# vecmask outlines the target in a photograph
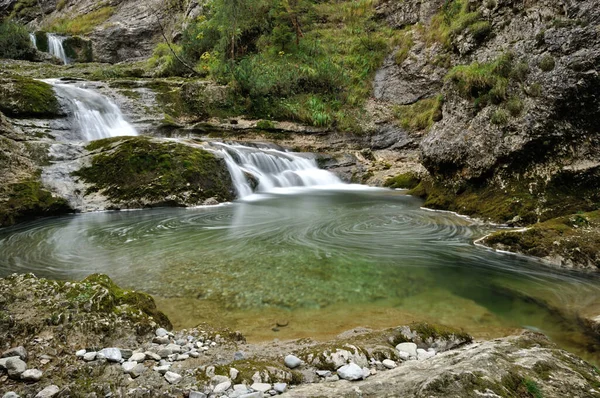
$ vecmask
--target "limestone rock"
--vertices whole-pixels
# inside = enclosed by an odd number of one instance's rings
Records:
[[[363,369],[355,363],[351,363],[342,367],[337,370],[338,376],[343,379],[352,381],[357,380],[361,380],[364,378]]]

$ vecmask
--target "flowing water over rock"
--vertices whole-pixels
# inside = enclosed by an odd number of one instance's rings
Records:
[[[63,44],[67,37],[57,35],[52,33],[47,33],[48,43],[48,49],[50,54],[60,59],[65,65],[69,64],[69,61],[66,55]]]
[[[124,117],[118,106],[108,98],[90,89],[85,88],[85,82],[82,88],[74,84],[68,84],[56,79],[44,80],[53,85],[59,97],[69,110],[71,115],[73,125],[70,129],[76,133],[75,139],[87,141],[91,141],[106,138],[121,136],[134,136],[138,135],[134,127],[124,119]]]
[[[319,169],[315,160],[301,154],[285,152],[274,148],[263,148],[221,143],[216,142],[211,144],[225,159],[239,198],[244,198],[256,191],[261,192],[271,191],[276,188],[323,186],[330,186],[342,184],[341,180],[331,173],[325,170]],[[256,187],[252,186],[247,177],[256,181]]]
[[[37,41],[36,37],[34,33],[29,33],[30,40],[31,42],[33,47],[37,49]]]
[[[80,279],[94,272],[106,273],[121,285],[152,293],[177,327],[190,327],[202,322],[240,330],[252,340],[301,337],[326,338],[354,326],[388,327],[415,321],[427,321],[462,327],[480,337],[492,337],[511,333],[522,327],[543,331],[561,344],[594,359],[598,344],[585,335],[576,320],[576,314],[598,314],[600,290],[597,278],[550,269],[528,259],[490,251],[474,246],[472,240],[488,232],[489,228],[457,216],[420,209],[421,201],[397,191],[378,189],[361,189],[340,185],[338,189],[298,188],[252,196],[253,200],[245,200],[214,207],[86,214],[39,221],[0,231],[0,274],[33,272],[40,276],[61,279]],[[273,330],[277,323],[290,325]]]

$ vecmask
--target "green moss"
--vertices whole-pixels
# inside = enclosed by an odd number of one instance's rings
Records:
[[[420,181],[420,177],[414,173],[410,172],[408,173],[400,174],[385,181],[384,186],[389,188],[396,189],[400,188],[401,189],[413,189],[418,185]]]
[[[403,334],[402,329],[400,329],[392,336],[390,336],[389,341],[395,346],[400,343],[407,342],[414,342],[418,344],[432,344],[435,340],[459,341],[461,345],[470,343],[474,340],[469,334],[461,330],[437,324],[421,323],[416,323],[409,326],[412,333],[410,337]]]
[[[0,226],[7,226],[12,225],[18,222],[38,217],[51,216],[67,213],[73,211],[66,200],[61,198],[57,198],[43,188],[39,179],[33,178],[21,182],[8,185],[8,201],[0,203]]]
[[[400,37],[397,50],[394,58],[397,65],[402,65],[407,58],[410,51],[414,45],[414,41],[412,36],[412,32],[406,30]]]
[[[397,106],[393,108],[394,115],[402,127],[412,132],[427,130],[437,121],[441,120],[442,116],[442,111],[443,97],[439,94],[438,96],[421,100],[411,105],[407,105]]]
[[[508,123],[509,116],[505,109],[498,109],[496,110],[495,110],[490,119],[490,123],[497,125],[504,125]]]
[[[172,142],[157,142],[145,137],[106,139],[91,143],[87,148],[91,151],[98,150],[92,161],[92,165],[73,173],[92,185],[86,193],[100,191],[116,203],[138,203],[138,201],[149,201],[154,204],[177,205],[199,203],[208,198],[214,197],[221,201],[232,200],[232,185],[230,176],[222,160],[204,150]]]
[[[511,116],[515,117],[520,116],[524,108],[524,106],[521,100],[517,97],[512,97],[506,102],[505,106]]]
[[[9,116],[18,117],[55,117],[60,115],[60,106],[58,101],[52,88],[49,84],[29,78],[17,76],[11,76],[7,78],[0,78],[0,111]]]
[[[538,66],[541,70],[547,72],[552,71],[555,67],[555,62],[554,57],[548,54],[549,55],[546,55],[539,61]]]
[[[78,62],[92,62],[93,60],[92,42],[88,40],[82,38],[78,36],[72,36],[64,40],[63,45],[67,57],[71,60]]]
[[[229,376],[229,372],[230,368],[236,368],[239,372],[238,377],[234,380],[235,384],[245,382],[252,384],[252,376],[258,371],[263,377],[263,381],[271,383],[284,382],[289,384],[296,385],[302,383],[302,376],[299,372],[288,369],[283,363],[258,359],[245,359],[232,362],[226,365],[219,365],[215,366],[215,374],[220,375]],[[197,375],[197,381],[208,381],[203,371]]]
[[[435,42],[442,44],[448,50],[452,50],[452,40],[466,30],[478,41],[482,41],[490,35],[491,31],[491,24],[487,21],[483,20],[480,13],[471,9],[472,3],[466,0],[445,1],[439,13],[434,16],[429,27],[423,27],[426,40],[429,45]]]
[[[270,130],[275,128],[275,126],[273,122],[268,120],[259,120],[261,121],[257,122],[256,127],[259,129]]]
[[[103,23],[113,15],[115,10],[114,7],[106,6],[93,11],[92,11],[76,16],[70,15],[55,21],[51,25],[47,27],[48,31],[62,34],[73,35],[85,35],[91,33],[95,28]]]

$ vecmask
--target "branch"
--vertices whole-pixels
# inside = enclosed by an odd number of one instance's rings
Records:
[[[155,10],[155,16],[156,18],[161,31],[161,34],[170,50],[173,55],[184,67],[190,71],[196,76],[200,77],[200,74],[192,67],[179,57],[172,47],[165,33],[165,31],[157,12]]]

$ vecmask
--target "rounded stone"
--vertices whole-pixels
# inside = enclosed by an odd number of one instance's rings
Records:
[[[398,366],[396,364],[393,360],[387,359],[386,359],[382,361],[383,366],[387,368],[388,369],[392,369]]]
[[[284,361],[286,366],[291,369],[294,369],[298,367],[302,364],[302,361],[297,357],[293,355],[289,355],[287,356],[286,356]]]
[[[19,358],[15,357],[10,359],[6,362],[6,367],[8,375],[11,379],[19,379],[22,373],[24,373],[27,369],[27,365],[24,361]]]
[[[42,377],[43,376],[43,372],[37,369],[29,369],[24,371],[21,375],[21,380],[31,382],[35,382],[39,381]]]
[[[337,370],[337,373],[340,378],[347,380],[360,380],[364,378],[363,370],[361,367],[353,363],[343,366]]]

